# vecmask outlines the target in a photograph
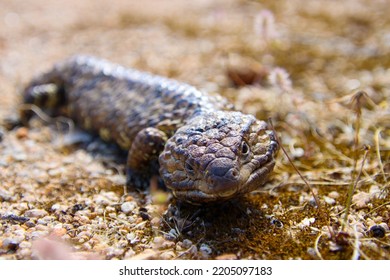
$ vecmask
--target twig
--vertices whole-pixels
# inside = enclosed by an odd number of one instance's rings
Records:
[[[356,225],[354,227],[354,235],[355,237],[353,247],[354,248],[352,257],[350,258],[353,260],[358,260],[360,255],[359,252],[360,251],[359,249],[360,245],[359,238]]]
[[[387,183],[387,179],[384,170],[383,165],[380,154],[380,141],[379,136],[381,132],[381,129],[377,129],[375,132],[375,143],[376,151],[378,159],[379,166],[382,174],[383,176],[384,182]]]
[[[362,172],[365,160],[369,151],[369,147],[367,146],[364,147],[365,152],[361,167],[358,175],[355,179],[355,175],[357,167],[358,153],[359,139],[360,127],[362,111],[362,105],[361,101],[364,96],[367,100],[367,93],[364,91],[358,91],[352,96],[351,101],[352,110],[354,110],[356,114],[355,129],[354,142],[353,155],[354,161],[352,173],[352,178],[350,186],[348,191],[348,195],[346,203],[346,209],[343,221],[342,230],[344,230],[347,223],[349,213],[351,205],[353,193],[354,193]]]
[[[365,145],[364,147],[365,153],[363,157],[363,160],[357,177],[351,185],[348,191],[348,195],[344,217],[344,222],[342,228],[343,231],[345,227],[346,226],[350,208],[351,207],[353,192],[354,194],[357,185],[360,179],[364,165],[366,159],[369,151],[370,149],[370,147]]]
[[[320,239],[324,234],[325,233],[320,233],[316,238],[315,242],[314,247],[315,252],[319,259],[323,260],[323,258],[319,250],[318,245]]]
[[[321,204],[320,206],[320,202],[317,196],[314,192],[313,188],[311,186],[303,176],[300,172],[295,165],[287,152],[282,145],[277,134],[275,130],[271,119],[269,118],[268,120],[270,124],[271,128],[275,134],[276,140],[278,143],[283,152],[286,156],[288,160],[294,169],[300,177],[304,182],[305,184],[309,189],[312,194],[319,209],[320,211]]]

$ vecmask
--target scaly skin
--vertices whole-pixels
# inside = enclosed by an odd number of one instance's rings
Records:
[[[129,151],[127,165],[127,183],[129,187],[143,188],[149,184],[150,176],[159,172],[165,184],[178,199],[195,204],[223,201],[253,191],[264,184],[274,167],[274,157],[278,149],[274,133],[268,129],[266,123],[256,119],[252,116],[232,111],[232,106],[221,97],[213,97],[196,89],[192,86],[169,79],[125,68],[96,58],[85,56],[76,56],[58,64],[50,71],[35,78],[26,88],[24,94],[24,102],[42,107],[71,118],[82,128],[98,134],[106,141],[114,141],[124,150]],[[23,112],[22,119],[27,121],[30,116]]]

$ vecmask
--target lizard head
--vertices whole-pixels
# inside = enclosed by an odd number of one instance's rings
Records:
[[[166,185],[178,199],[194,204],[199,204],[222,201],[251,192],[264,184],[275,165],[274,157],[278,149],[278,145],[274,134],[264,121],[259,121],[252,116],[243,114],[239,112],[226,112],[218,111],[216,112],[204,113],[192,118],[189,122],[180,128],[167,142],[164,149],[159,158],[161,176]]]

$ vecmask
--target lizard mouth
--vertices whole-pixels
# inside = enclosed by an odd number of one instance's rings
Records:
[[[265,164],[252,171],[249,175],[242,177],[247,177],[246,181],[242,184],[238,184],[234,186],[213,192],[210,192],[210,189],[205,182],[200,181],[190,189],[182,190],[172,190],[175,196],[176,197],[190,203],[195,205],[199,205],[207,203],[211,203],[222,202],[227,200],[233,197],[240,196],[255,190],[264,184],[275,165],[275,161],[272,157],[271,160]],[[208,190],[208,192],[201,190]]]
[[[251,173],[246,181],[239,191],[241,193],[247,193],[252,191],[263,185],[268,178],[268,176],[271,172],[273,169],[275,165],[275,160],[271,159],[270,161],[256,169]]]

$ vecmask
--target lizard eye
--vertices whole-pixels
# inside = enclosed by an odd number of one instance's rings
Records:
[[[241,152],[242,156],[246,157],[247,156],[249,155],[250,150],[248,145],[244,140],[241,145]]]

